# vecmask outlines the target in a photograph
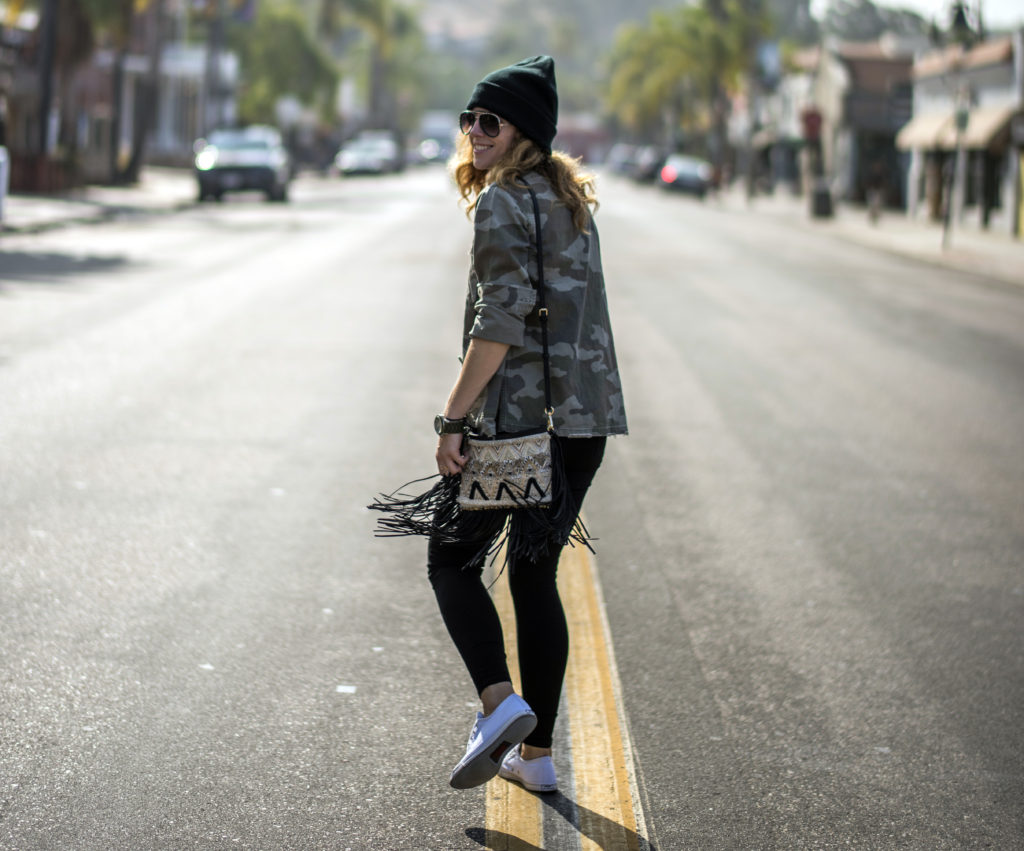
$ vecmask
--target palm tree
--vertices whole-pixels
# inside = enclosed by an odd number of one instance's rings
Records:
[[[396,0],[322,0],[320,15],[320,30],[329,35],[335,35],[349,25],[354,25],[364,32],[369,40],[368,124],[372,127],[397,131],[396,111],[398,89],[403,82],[407,84],[416,79],[416,71],[409,64],[409,54],[415,55],[417,50],[398,49],[418,40],[419,32],[418,19],[413,11]]]
[[[768,26],[762,0],[706,0],[705,5],[653,12],[646,25],[635,25],[622,30],[609,56],[607,106],[623,125],[646,136],[662,128],[667,146],[676,145],[679,132],[711,131],[711,157],[719,165],[726,117],[725,92],[736,87],[754,62],[756,45]]]
[[[680,130],[698,127],[703,117],[704,97],[713,68],[708,55],[710,36],[714,35],[709,16],[702,8],[690,6],[667,12],[654,12],[646,26],[630,26],[621,32],[611,52],[607,104],[625,126],[638,133],[649,134],[661,127],[668,145],[673,145]]]

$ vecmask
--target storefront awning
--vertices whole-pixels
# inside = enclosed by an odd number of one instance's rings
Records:
[[[896,139],[896,147],[901,150],[921,149],[930,150],[942,147],[941,139],[947,127],[955,134],[954,118],[952,113],[926,113],[913,117],[898,133]]]
[[[1001,132],[1006,129],[1011,119],[1018,109],[1014,106],[987,106],[974,108],[969,111],[967,125],[963,132],[961,141],[964,148],[982,150],[989,148]],[[952,124],[942,130],[939,147],[949,151],[957,147],[956,125]]]

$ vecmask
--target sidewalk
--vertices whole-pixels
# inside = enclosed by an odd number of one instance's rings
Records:
[[[948,249],[942,248],[943,230],[941,224],[912,221],[899,211],[886,209],[874,225],[869,221],[867,210],[860,207],[837,204],[832,219],[815,219],[810,216],[810,199],[793,196],[782,189],[773,194],[756,196],[748,202],[741,187],[735,187],[721,194],[721,205],[727,209],[777,217],[813,232],[827,234],[866,246],[960,271],[981,275],[1016,285],[1024,285],[1024,241],[1013,239],[1005,233],[983,231],[973,225],[952,226]]]
[[[123,216],[179,210],[191,206],[196,200],[196,180],[190,170],[150,166],[143,169],[139,183],[132,186],[87,186],[59,195],[9,195],[4,199],[0,233],[33,233],[69,224],[94,222]]]

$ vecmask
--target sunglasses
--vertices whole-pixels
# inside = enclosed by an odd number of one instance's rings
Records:
[[[478,121],[480,129],[486,136],[494,138],[498,136],[506,122],[502,121],[497,115],[485,112],[479,113],[471,111],[463,111],[459,117],[459,124],[461,131],[465,136],[469,134]]]

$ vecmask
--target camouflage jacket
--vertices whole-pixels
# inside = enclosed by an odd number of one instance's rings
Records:
[[[540,428],[546,423],[540,327],[536,303],[537,264],[534,211],[528,190],[491,185],[481,193],[475,211],[474,239],[464,326],[464,353],[472,337],[507,343],[511,346],[503,363],[471,410],[470,420],[475,429],[486,435]],[[578,231],[569,211],[556,197],[547,180],[534,172],[524,177],[537,194],[542,223],[552,394],[555,430],[561,436],[578,437],[626,434],[627,428],[622,389],[613,344],[596,226],[591,222],[588,234]]]

